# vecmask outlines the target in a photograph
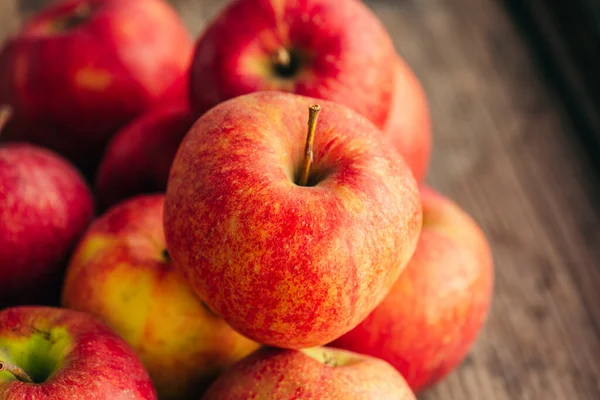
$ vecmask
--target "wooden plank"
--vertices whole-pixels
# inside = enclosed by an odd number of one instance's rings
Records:
[[[599,214],[594,208],[593,178],[589,176],[583,153],[572,140],[573,132],[563,119],[557,103],[543,83],[524,46],[504,12],[494,2],[464,0],[452,2],[426,1],[374,2],[374,7],[391,31],[399,49],[420,76],[429,95],[435,128],[435,151],[430,182],[457,201],[481,223],[492,243],[497,267],[496,295],[492,313],[485,331],[468,361],[445,381],[424,395],[423,399],[600,399],[597,381],[599,366],[596,355],[600,354],[597,325],[599,314],[592,305],[600,303],[595,287],[600,283],[593,243],[597,243]],[[586,240],[581,233],[585,228],[596,239]]]
[[[15,31],[18,27],[21,21],[20,14],[18,9],[18,5],[15,0],[9,0],[5,1],[0,1],[0,41],[9,34]]]
[[[478,220],[492,243],[497,270],[495,299],[488,323],[473,351],[460,368],[443,382],[422,395],[425,400],[600,399],[600,290],[600,270],[596,264],[600,254],[600,220],[598,183],[566,117],[552,93],[545,85],[522,40],[498,2],[491,0],[365,0],[387,26],[399,51],[413,67],[429,96],[435,133],[435,145],[429,183],[452,198]],[[197,35],[207,21],[215,15],[225,2],[220,0],[173,0],[174,4],[193,34]],[[18,15],[26,17],[48,0],[5,0],[0,6],[0,40],[17,25]]]

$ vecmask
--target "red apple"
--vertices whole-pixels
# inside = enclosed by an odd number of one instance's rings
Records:
[[[311,348],[298,351],[269,348],[263,348],[238,363],[219,377],[202,398],[204,400],[288,400],[292,399],[313,400],[416,400],[414,395],[400,374],[387,363],[379,359],[331,348]]]
[[[0,147],[0,308],[10,305],[41,303],[52,303],[58,296],[63,267],[72,248],[93,217],[93,200],[89,189],[79,172],[62,158],[50,151],[27,144],[14,143]]]
[[[0,311],[0,400],[40,399],[49,400],[153,400],[157,398],[149,378],[141,363],[126,343],[105,326],[87,314],[63,309],[37,306],[8,308]]]
[[[191,102],[198,116],[225,100],[255,91],[278,90],[337,102],[346,105],[364,115],[380,128],[384,126],[391,106],[396,54],[393,44],[384,27],[376,17],[360,0],[237,0],[232,2],[206,30],[196,45],[191,74]]]
[[[418,79],[408,65],[402,58],[398,57],[396,64],[396,70],[394,82],[393,99],[389,114],[383,128],[384,135],[391,139],[410,167],[416,179],[420,182],[425,179],[429,165],[432,145],[432,136],[429,109],[426,95]]]
[[[96,192],[101,209],[105,209],[128,197],[142,193],[165,192],[169,171],[176,152],[181,141],[195,120],[187,108],[180,105],[165,106],[155,108],[136,119],[121,130],[109,143],[99,168],[96,183]]]
[[[30,19],[16,35],[6,41],[0,53],[0,104],[10,104],[16,112],[5,134],[5,139],[25,140],[53,149],[87,170],[98,162],[104,144],[119,128],[136,116],[150,108],[188,70],[194,43],[185,27],[173,9],[164,0],[64,0],[52,4]]]
[[[259,345],[240,335],[214,314],[196,297],[188,283],[172,266],[166,250],[162,224],[164,195],[136,196],[116,206],[94,222],[79,245],[68,267],[63,294],[63,304],[67,307],[87,312],[99,318],[123,337],[134,349],[146,367],[162,400],[184,400],[197,398],[222,369],[232,364],[256,349]]]
[[[441,379],[460,363],[467,353],[483,325],[490,306],[493,284],[493,266],[491,253],[485,236],[473,220],[455,204],[428,188],[423,188],[421,192],[423,203],[423,229],[415,254],[385,300],[356,328],[331,344],[334,346],[382,358],[397,368],[414,390],[419,391]]]
[[[190,72],[188,68],[185,73],[175,80],[163,94],[157,102],[153,109],[163,106],[164,107],[170,107],[176,104],[191,110],[190,99]]]
[[[176,267],[182,271],[200,297],[238,331],[259,342],[279,347],[300,348],[325,344],[353,328],[369,314],[387,293],[412,255],[421,229],[421,204],[417,186],[411,172],[395,149],[384,144],[376,127],[365,118],[343,105],[320,100],[323,109],[314,138],[314,160],[306,185],[298,183],[305,155],[307,108],[318,100],[281,92],[259,92],[229,100],[212,109],[196,122],[181,144],[171,169],[165,204],[165,230],[168,247]]]

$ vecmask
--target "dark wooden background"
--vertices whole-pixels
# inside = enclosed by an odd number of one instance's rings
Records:
[[[367,4],[376,12],[388,28],[398,49],[419,76],[429,96],[434,127],[435,148],[429,181],[434,187],[451,197],[479,221],[492,244],[496,263],[496,291],[492,311],[487,325],[471,354],[459,369],[444,381],[420,397],[427,400],[600,399],[600,227],[598,179],[568,119],[501,3],[495,0],[368,0]],[[224,0],[172,0],[193,34],[198,34],[204,25],[224,4]],[[17,28],[20,22],[48,0],[0,0],[0,40]]]

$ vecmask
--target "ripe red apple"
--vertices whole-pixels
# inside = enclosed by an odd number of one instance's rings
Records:
[[[331,348],[311,348],[298,351],[269,348],[262,348],[237,364],[220,376],[204,395],[201,400],[288,400],[292,399],[315,400],[362,400],[366,399],[389,400],[416,400],[414,395],[400,374],[387,363],[379,359]]]
[[[382,358],[397,368],[414,390],[419,391],[441,379],[460,363],[467,353],[483,325],[490,306],[493,284],[493,263],[488,243],[483,233],[473,220],[454,203],[428,188],[421,190],[423,205],[423,229],[415,254],[385,300],[356,328],[332,343],[333,346]]]
[[[412,255],[421,229],[421,204],[417,186],[411,172],[393,147],[386,146],[372,123],[347,107],[333,102],[320,101],[323,110],[314,137],[314,155],[305,158],[307,108],[318,100],[281,92],[259,92],[229,100],[212,109],[196,122],[181,144],[171,169],[165,204],[165,230],[168,247],[176,267],[182,271],[200,297],[238,331],[259,342],[279,347],[300,348],[325,344],[353,328],[368,315],[387,293]],[[299,184],[304,161],[314,159],[306,184]],[[311,115],[311,129],[315,121]]]
[[[346,105],[365,116],[381,129],[384,125],[391,107],[396,54],[392,41],[384,27],[376,17],[360,0],[235,0],[208,27],[197,43],[191,71],[191,103],[198,116],[225,100],[255,91],[278,90],[337,102]]]
[[[162,400],[196,399],[220,371],[255,350],[259,345],[238,334],[203,304],[180,273],[173,269],[166,249],[162,224],[164,196],[160,195],[136,196],[114,207],[93,223],[80,243],[68,267],[62,299],[64,306],[86,312],[96,316],[117,332],[131,345],[146,367]]]
[[[53,303],[58,297],[63,267],[72,248],[93,217],[93,200],[89,189],[80,173],[66,161],[51,151],[26,144],[13,143],[0,147],[0,308],[15,304]]]
[[[185,27],[173,9],[164,0],[64,0],[52,4],[30,19],[16,35],[6,41],[0,53],[0,104],[10,104],[14,109],[16,114],[7,128],[4,139],[25,140],[50,148],[62,154],[87,171],[99,161],[105,143],[119,128],[136,116],[150,108],[188,70],[194,43]]]
[[[190,72],[188,68],[179,78],[174,81],[155,104],[154,109],[161,107],[170,107],[176,104],[191,110],[190,99]]]
[[[102,161],[99,168],[96,183],[96,192],[100,208],[104,210],[122,200],[137,194],[144,193],[165,192],[169,171],[176,152],[181,141],[195,120],[187,108],[177,103],[174,105],[154,108],[133,121],[126,126],[112,138],[107,147]]]
[[[75,311],[48,307],[12,307],[0,311],[0,400],[32,399],[57,400],[75,399],[80,400],[153,400],[157,398],[149,378],[141,363],[126,343],[109,329],[91,316]]]
[[[425,179],[429,165],[432,145],[432,136],[429,109],[426,94],[418,79],[407,63],[402,58],[398,56],[396,64],[392,105],[386,121],[382,129],[385,135],[392,141],[403,156],[419,183]]]

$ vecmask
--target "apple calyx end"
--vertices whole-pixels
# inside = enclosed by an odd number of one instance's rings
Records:
[[[319,114],[321,110],[321,106],[318,104],[312,104],[309,108],[308,131],[305,148],[303,165],[300,177],[298,181],[298,186],[307,186],[311,167],[313,160],[313,150],[314,136],[318,119]]]
[[[325,366],[326,365],[332,367],[338,367],[339,365],[336,359],[332,357],[331,357],[326,353],[324,351],[323,357]]]
[[[30,377],[24,370],[17,366],[4,361],[0,361],[0,372],[6,371],[12,374],[15,378],[21,382],[33,384],[34,382]]]

